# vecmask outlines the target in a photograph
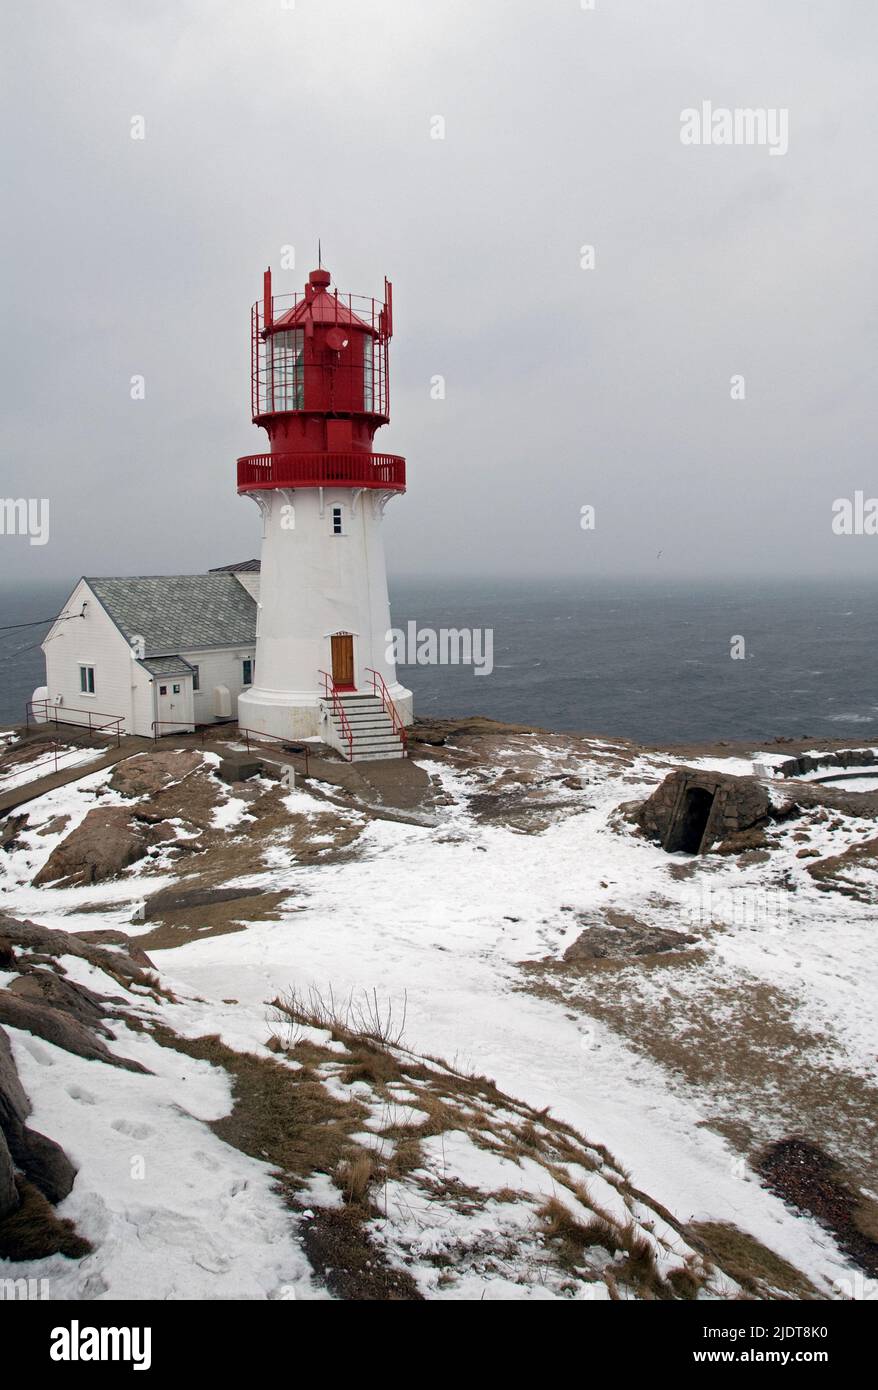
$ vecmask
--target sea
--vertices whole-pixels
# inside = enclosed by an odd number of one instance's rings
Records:
[[[878,651],[875,640],[878,580],[765,580],[746,582],[600,580],[395,579],[391,583],[392,628],[406,634],[411,622],[418,634],[465,629],[477,631],[476,650],[492,651],[492,670],[459,664],[417,664],[417,651],[404,651],[410,662],[399,666],[399,678],[414,691],[416,713],[427,718],[482,715],[498,720],[660,744],[741,739],[761,744],[777,737],[842,737],[854,743],[878,741]],[[10,626],[48,619],[60,609],[74,585],[70,582],[0,591],[0,724],[21,722],[26,701],[45,678],[40,644],[48,625]]]

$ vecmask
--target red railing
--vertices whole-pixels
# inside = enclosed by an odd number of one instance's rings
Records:
[[[342,703],[335,685],[334,678],[321,669],[318,673],[323,681],[325,698],[331,698],[334,712],[338,715],[342,733],[342,738],[347,740],[349,751],[349,760],[353,762],[353,734]]]
[[[404,751],[406,751],[408,738],[406,729],[390,695],[384,679],[381,674],[372,668],[365,668],[366,674],[372,676],[372,683],[373,693],[381,698],[383,706],[390,719],[395,733],[400,737]]]
[[[392,288],[387,284],[387,302],[332,290],[318,310],[317,334],[312,337],[298,313],[309,301],[306,292],[271,296],[266,320],[266,300],[257,301],[251,309],[251,404],[254,421],[265,415],[292,411],[333,409],[349,409],[389,420],[389,374],[388,345],[392,332]],[[340,351],[327,354],[322,346],[321,331],[334,325],[350,328],[352,342]],[[367,336],[371,343],[368,358],[361,343]]]
[[[406,484],[405,459],[395,455],[351,452],[342,453],[261,454],[238,458],[238,492],[285,487],[351,486],[403,492]]]
[[[120,746],[124,716],[111,716],[89,709],[53,704],[47,699],[35,701],[28,701],[26,705],[26,726],[52,723],[57,729],[61,723],[73,727],[87,729],[90,735],[109,731],[109,737],[116,737],[116,747]],[[74,719],[63,716],[80,714],[87,715],[87,720]],[[95,719],[105,721],[101,723],[94,723]],[[43,716],[38,718],[38,711]]]

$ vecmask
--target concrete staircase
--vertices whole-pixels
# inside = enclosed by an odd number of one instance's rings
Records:
[[[399,733],[394,730],[392,721],[377,695],[338,691],[337,696],[343,708],[353,739],[352,753],[341,719],[330,698],[321,702],[330,722],[330,741],[346,759],[355,762],[372,760],[399,759],[405,757],[405,745]]]

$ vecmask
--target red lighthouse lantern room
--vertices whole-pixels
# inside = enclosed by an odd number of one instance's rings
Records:
[[[385,302],[332,290],[330,273],[322,267],[312,271],[303,292],[273,297],[271,269],[265,271],[263,300],[254,304],[251,316],[252,416],[269,435],[270,453],[239,459],[238,491],[339,484],[401,492],[405,490],[405,461],[400,457],[372,452],[375,432],[389,421],[388,345],[392,334],[392,285],[385,279]]]

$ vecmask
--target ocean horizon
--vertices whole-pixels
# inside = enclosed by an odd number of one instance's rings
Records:
[[[846,579],[680,580],[610,579],[443,579],[432,577],[391,579],[391,621],[395,630],[469,629],[492,635],[491,674],[477,674],[474,666],[399,664],[399,677],[415,694],[415,714],[423,718],[480,716],[567,732],[581,732],[668,744],[724,739],[764,742],[779,737],[848,737],[856,743],[873,739],[878,731],[878,656],[872,636],[878,600],[878,582]],[[5,724],[22,722],[26,701],[45,678],[41,642],[47,627],[8,629],[58,613],[73,586],[74,581],[0,588],[0,720]]]

